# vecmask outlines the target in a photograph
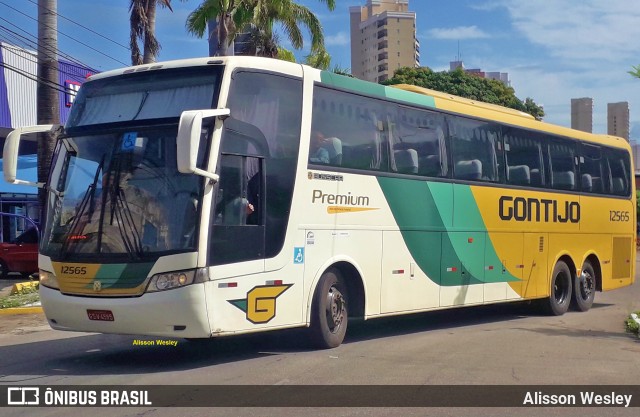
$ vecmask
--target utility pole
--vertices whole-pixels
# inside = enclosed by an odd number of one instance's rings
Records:
[[[37,124],[60,124],[59,88],[58,61],[57,53],[58,49],[57,40],[57,0],[38,0],[38,59],[37,110]],[[56,136],[54,132],[50,132],[38,135],[37,154],[37,162],[38,182],[46,182],[48,175],[55,145]],[[38,194],[40,206],[40,219],[43,223],[46,204],[46,193],[45,189],[40,189]]]

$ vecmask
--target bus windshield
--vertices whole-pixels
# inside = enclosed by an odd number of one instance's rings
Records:
[[[59,142],[50,180],[50,195],[46,226],[43,235],[43,253],[57,259],[65,259],[67,255],[92,258],[102,254],[121,255],[129,259],[148,259],[170,252],[194,250],[198,203],[201,194],[199,177],[178,173],[176,166],[176,127],[160,129],[156,127],[115,133],[62,138]]]
[[[217,96],[222,70],[221,66],[173,69],[127,74],[121,76],[98,79],[87,82],[83,85],[74,101],[66,128],[71,128],[115,122],[127,122],[175,117],[179,117],[182,111],[212,108]]]
[[[148,261],[170,253],[196,250],[196,235],[199,215],[198,210],[202,192],[200,177],[178,173],[176,159],[176,140],[179,117],[184,110],[215,108],[223,66],[207,66],[133,72],[114,77],[97,78],[84,84],[75,100],[66,128],[66,135],[58,141],[51,170],[46,226],[43,231],[41,252],[55,260],[81,259],[89,261],[105,261],[104,254],[109,254],[109,261]],[[206,147],[208,134],[205,129],[201,143]],[[205,151],[203,147],[199,162],[202,167]]]

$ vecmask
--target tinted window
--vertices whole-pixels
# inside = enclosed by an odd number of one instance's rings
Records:
[[[222,140],[222,153],[264,157],[262,170],[265,184],[260,186],[264,191],[264,198],[256,200],[264,207],[254,204],[255,213],[247,219],[248,224],[256,225],[264,219],[265,231],[264,235],[265,249],[258,257],[272,257],[278,254],[282,248],[291,205],[296,175],[296,167],[299,149],[302,111],[302,80],[268,73],[241,70],[234,73],[227,106],[231,112],[231,118],[225,122],[225,129]],[[253,193],[255,180],[250,181],[256,171],[256,158],[249,158],[245,167],[249,197]],[[244,236],[248,240],[257,238],[252,235],[254,228],[242,227]],[[235,245],[236,251],[241,250],[240,236],[236,234]]]
[[[551,185],[553,189],[570,190],[577,190],[576,171],[576,159],[575,145],[572,141],[566,140],[557,140],[553,139],[548,146],[548,152],[551,170]]]
[[[453,160],[453,172],[454,178],[467,180],[498,181],[498,159],[500,126],[493,124],[460,117],[447,116],[450,146]]]
[[[623,150],[611,149],[607,149],[605,153],[609,168],[611,181],[610,184],[610,193],[614,195],[627,196],[630,194],[630,165],[629,154]]]
[[[389,148],[388,141],[388,126],[390,114],[386,102],[361,96],[315,86],[314,92],[312,130],[312,142],[310,146],[309,163],[344,167],[348,168],[387,171],[389,166],[388,161]]]
[[[582,144],[580,148],[580,190],[587,193],[602,193],[609,192],[609,186],[608,169],[606,165],[606,161],[602,156],[602,149],[598,146]]]
[[[542,137],[538,134],[520,129],[510,128],[505,130],[504,143],[506,167],[506,179],[509,184],[540,187],[544,184],[544,172],[542,162]]]
[[[415,109],[402,106],[398,108],[397,116],[391,132],[392,154],[392,170],[399,173],[416,174],[432,177],[446,177],[449,172],[445,139],[446,124],[443,115],[426,110]]]

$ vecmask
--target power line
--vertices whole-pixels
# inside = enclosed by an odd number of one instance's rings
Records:
[[[37,64],[37,56],[21,48],[21,52],[24,52],[24,56],[20,54],[13,49],[17,49],[9,47],[11,46],[9,44],[2,49],[12,54],[21,58],[26,61]],[[78,81],[82,81],[87,77],[84,75],[75,73],[60,69],[58,65],[58,72],[66,75],[70,77],[68,78],[73,78]],[[94,70],[90,68],[82,66],[83,67],[77,67],[81,70],[84,70],[88,72],[93,72]],[[30,60],[29,56],[32,57]]]
[[[23,45],[32,49],[37,50],[38,46],[37,40],[34,36],[18,27],[12,23],[1,17],[0,16],[0,20],[2,20],[17,28],[19,30],[27,34],[28,38],[22,35],[12,30],[0,25],[0,30],[2,30],[9,33],[9,36]],[[49,52],[58,55],[86,69],[90,69],[83,63],[72,56],[63,52],[59,49],[51,50],[51,48],[44,48]],[[35,57],[37,57],[37,54],[33,54],[29,53]],[[33,40],[29,39],[28,37],[33,38]]]
[[[109,41],[130,51],[130,47],[121,44],[85,26],[75,21],[60,14],[55,11],[45,8],[44,9],[70,22],[75,24],[80,27],[105,39]],[[36,1],[30,0],[26,0],[33,4],[37,5]]]
[[[128,66],[129,64],[123,62],[111,56],[100,51],[85,43],[78,40],[71,36],[64,33],[57,29],[55,29],[57,33],[67,37],[84,46],[106,57],[124,65],[124,66]],[[0,3],[22,15],[28,18],[37,22],[38,20],[9,5],[3,1],[0,1]],[[54,28],[49,27],[50,29]]]
[[[8,64],[4,62],[0,62],[0,68],[5,68],[22,76],[43,85],[63,93],[69,93],[61,84],[53,83],[48,82],[40,77],[36,76],[25,71],[21,69]]]

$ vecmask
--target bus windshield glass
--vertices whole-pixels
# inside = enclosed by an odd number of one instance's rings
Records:
[[[50,180],[50,192],[46,226],[43,233],[42,252],[56,259],[65,259],[69,256],[91,259],[107,254],[132,260],[146,260],[168,253],[195,250],[195,241],[198,207],[201,196],[200,177],[178,173],[176,165],[176,128],[159,127],[114,133],[63,138],[59,141]]]
[[[118,122],[127,122],[175,117],[179,117],[182,111],[211,108],[216,98],[222,70],[222,66],[158,70],[99,79],[84,83],[73,103],[72,111],[66,125],[66,128]]]

